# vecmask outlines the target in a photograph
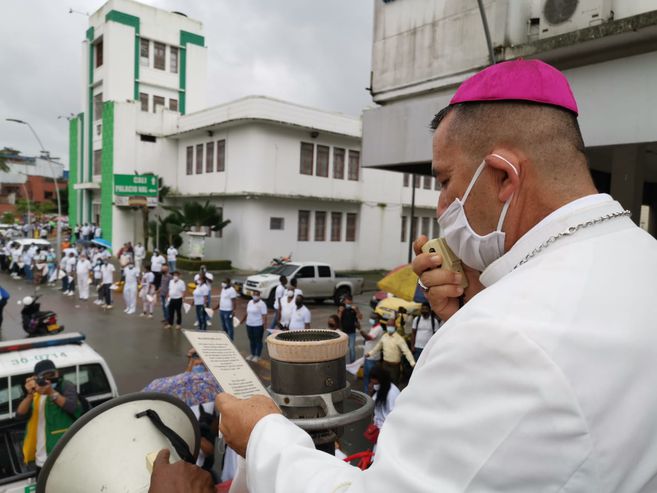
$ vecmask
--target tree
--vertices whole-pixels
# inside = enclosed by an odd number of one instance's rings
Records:
[[[17,157],[20,155],[20,151],[14,149],[9,147],[5,147],[0,150],[0,172],[9,172],[10,170],[9,166],[7,162],[9,160],[13,157]]]
[[[171,213],[166,219],[169,222],[180,226],[183,231],[197,230],[204,228],[210,231],[219,231],[226,227],[232,221],[223,219],[222,212],[215,206],[206,201],[204,204],[197,202],[186,202],[181,207],[165,206],[163,208]]]
[[[0,220],[3,224],[14,224],[16,220],[15,216],[13,213],[9,212],[5,212]]]

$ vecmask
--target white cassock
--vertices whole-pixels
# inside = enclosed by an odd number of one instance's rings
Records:
[[[127,313],[131,314],[136,311],[137,301],[137,294],[139,270],[135,267],[126,267],[124,270],[124,285],[123,292],[124,300],[126,305]]]
[[[91,269],[91,265],[90,261],[85,259],[77,262],[76,269],[77,278],[78,284],[78,288],[79,298],[86,301],[89,297],[89,276]]]
[[[657,304],[655,297],[657,274],[657,241],[626,217],[617,217],[579,230],[570,236],[557,240],[525,263],[514,269],[525,256],[550,237],[577,225],[623,209],[607,195],[594,195],[577,200],[554,212],[520,239],[512,249],[482,272],[481,281],[487,288],[472,299],[437,332],[423,351],[407,388],[400,395],[379,436],[376,462],[364,472],[314,449],[309,436],[280,415],[267,416],[256,425],[248,444],[245,470],[250,493],[389,492],[657,492]]]

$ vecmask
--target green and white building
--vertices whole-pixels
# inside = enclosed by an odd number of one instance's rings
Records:
[[[168,12],[128,0],[110,0],[90,17],[88,30],[82,44],[83,112],[70,121],[70,200],[70,223],[96,222],[100,224],[107,239],[116,243],[135,237],[136,215],[127,202],[115,201],[114,176],[152,173],[163,178],[165,183],[172,183],[176,177],[177,144],[158,137],[174,132],[180,115],[204,108],[206,92],[206,50],[201,23],[178,13]]]
[[[315,109],[257,95],[210,107],[205,106],[207,52],[201,23],[178,13],[167,12],[129,0],[111,0],[90,17],[90,26],[83,44],[84,112],[70,122],[70,223],[97,222],[114,246],[143,238],[141,211],[135,207],[147,202],[152,206],[157,204],[155,175],[171,190],[166,200],[172,204],[207,200],[223,210],[224,217],[232,221],[225,230],[205,239],[206,258],[231,260],[238,268],[259,269],[274,257],[292,254],[295,260],[331,262],[336,269],[392,268],[406,261],[409,237],[418,232],[432,236],[438,233],[434,218],[438,192],[433,177],[416,177],[416,211],[412,222],[410,208],[412,191],[410,175],[361,168],[361,118]]]

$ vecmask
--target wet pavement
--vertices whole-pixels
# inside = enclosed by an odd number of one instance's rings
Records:
[[[122,295],[115,295],[114,309],[105,310],[94,304],[92,299],[85,302],[78,299],[77,294],[71,297],[65,296],[56,288],[43,286],[38,290],[42,310],[52,310],[57,313],[59,322],[65,325],[67,332],[82,332],[90,346],[105,358],[114,375],[120,395],[139,391],[155,378],[172,375],[184,371],[187,363],[186,354],[190,346],[182,332],[175,329],[164,329],[161,322],[162,316],[161,305],[156,305],[153,319],[125,314]],[[0,284],[11,293],[11,298],[5,310],[3,327],[0,336],[3,341],[26,337],[20,322],[20,307],[16,302],[25,296],[34,294],[34,287],[23,280],[14,280],[5,273],[0,273]],[[368,444],[361,435],[367,423],[359,423],[346,431],[342,441],[345,452],[350,453],[366,449]],[[321,304],[307,304],[312,314],[311,328],[325,328],[329,315],[336,313],[336,306],[328,302]],[[265,385],[270,385],[270,362],[265,345],[263,358],[252,366]],[[249,354],[249,345],[245,327],[241,326],[235,329],[235,344],[244,356]],[[370,310],[368,305],[372,292],[366,292],[354,300],[360,307],[366,320]],[[187,314],[183,314],[183,328],[194,329],[193,309]],[[237,299],[236,315],[241,318],[244,314],[247,299]],[[218,313],[213,316],[211,330],[220,330]],[[354,388],[361,391],[362,381],[351,381]],[[360,355],[362,355],[363,340],[359,337]],[[273,314],[271,309],[268,317],[270,321]],[[216,298],[213,292],[213,305]],[[94,299],[93,286],[91,292]]]

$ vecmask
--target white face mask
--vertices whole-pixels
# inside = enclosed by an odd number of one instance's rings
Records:
[[[372,327],[378,324],[378,321],[375,319],[369,319],[370,326],[372,326]]]
[[[380,388],[380,384],[373,384],[373,389],[374,391],[378,391]]]
[[[395,333],[396,332],[396,328],[393,326],[387,326],[386,331],[387,329],[387,333],[391,335]]]
[[[227,286],[228,285],[224,282],[222,282],[221,285],[222,288],[226,288]]]
[[[253,301],[257,302],[260,298],[260,296],[258,295],[253,295],[252,297]]]
[[[493,262],[504,254],[504,247],[505,233],[501,231],[512,195],[504,204],[496,230],[484,236],[477,234],[469,224],[464,208],[464,204],[469,194],[485,166],[485,161],[481,162],[475,173],[462,199],[455,199],[438,219],[441,230],[448,245],[461,260],[468,266],[478,271],[483,271]],[[494,154],[492,155],[504,161],[512,167],[516,174],[518,173],[514,165],[501,156]]]

